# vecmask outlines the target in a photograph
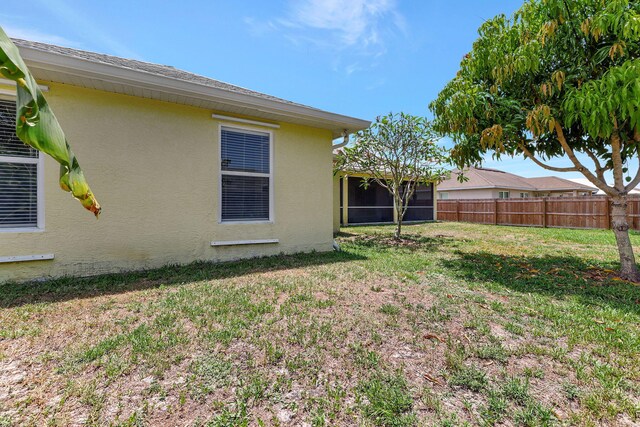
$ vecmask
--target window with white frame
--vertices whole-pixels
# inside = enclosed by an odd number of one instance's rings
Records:
[[[220,133],[221,177],[221,222],[250,221],[272,221],[272,134],[268,132],[263,132],[239,128],[222,126]]]
[[[529,198],[529,192],[520,192],[520,198]]]
[[[15,101],[0,99],[0,231],[42,228],[41,183],[43,160],[41,155],[38,151],[23,143],[16,135],[15,129],[16,107]]]
[[[447,192],[440,192],[439,195],[440,193],[440,198],[441,200],[445,200],[449,199],[449,193]]]
[[[508,199],[510,195],[509,191],[499,191],[498,194],[498,198],[501,199]]]

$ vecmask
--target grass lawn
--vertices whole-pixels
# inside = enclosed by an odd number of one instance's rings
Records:
[[[220,426],[269,425],[289,426],[550,425],[640,425],[640,287],[618,280],[613,273],[617,256],[612,232],[516,228],[448,223],[405,226],[406,239],[400,246],[391,240],[393,227],[345,228],[339,237],[343,252],[277,257],[217,265],[195,264],[140,273],[0,286],[0,425],[197,425]],[[633,244],[640,249],[640,236],[633,235]]]

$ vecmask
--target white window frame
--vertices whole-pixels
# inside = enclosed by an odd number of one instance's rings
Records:
[[[218,175],[218,224],[228,225],[239,224],[269,224],[274,223],[274,147],[275,143],[274,132],[271,130],[252,126],[238,125],[234,124],[232,125],[220,123],[218,127],[218,151],[217,155]],[[222,220],[222,206],[223,200],[222,187],[222,179],[223,175],[263,177],[269,178],[269,219],[265,220]],[[241,132],[269,134],[269,174],[251,172],[223,171],[222,166],[222,129],[235,130]]]
[[[45,228],[44,217],[45,219],[44,211],[45,207],[44,198],[44,156],[42,152],[38,151],[38,158],[28,158],[16,156],[0,156],[0,163],[29,164],[36,164],[36,171],[37,175],[36,179],[37,193],[37,223],[36,227],[22,227],[0,228],[0,233],[12,233],[35,232],[42,232]],[[7,101],[11,101],[15,102],[16,98],[11,94],[1,93],[0,99]]]
[[[440,200],[449,200],[449,193],[447,192],[440,192]]]
[[[498,199],[510,199],[510,191],[499,191],[498,194]],[[506,194],[506,197],[503,196]]]
[[[528,192],[520,192],[520,198],[528,198],[530,197],[530,193]]]

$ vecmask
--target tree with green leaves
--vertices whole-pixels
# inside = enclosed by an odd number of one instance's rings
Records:
[[[357,133],[353,145],[344,147],[338,154],[335,165],[336,171],[354,172],[363,174],[362,185],[366,188],[372,180],[389,191],[392,197],[397,220],[395,239],[401,238],[402,222],[410,201],[418,185],[436,183],[446,178],[449,172],[443,166],[449,162],[448,151],[436,144],[437,136],[433,130],[430,122],[424,118],[402,113],[398,114],[391,114],[378,118],[370,127]]]
[[[640,0],[529,0],[511,17],[500,15],[483,23],[470,53],[464,57],[456,77],[447,84],[430,107],[436,117],[435,126],[437,130],[452,137],[455,143],[452,153],[453,160],[460,169],[480,162],[485,154],[492,152],[495,158],[522,155],[545,169],[556,172],[579,171],[595,186],[606,193],[612,200],[611,217],[620,257],[622,278],[636,282],[640,282],[640,277],[628,233],[627,210],[627,194],[640,183],[640,172],[628,177],[628,163],[640,161]],[[556,167],[548,164],[549,159],[561,157],[568,159],[570,167]],[[612,186],[604,179],[612,174]]]
[[[49,155],[60,164],[60,185],[62,189],[69,192],[82,203],[84,207],[98,217],[101,212],[101,208],[90,188],[75,156],[66,140],[64,133],[52,110],[35,80],[21,57],[18,49],[0,26],[0,74],[6,78],[16,82],[17,99],[16,134],[24,143],[36,149]]]

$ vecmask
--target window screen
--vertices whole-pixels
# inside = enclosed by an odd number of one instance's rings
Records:
[[[0,100],[0,229],[13,228],[30,228],[38,226],[38,151],[22,143],[15,134],[15,123],[16,109],[14,101]]]
[[[236,129],[222,128],[221,133],[221,168],[222,178],[221,217],[222,221],[257,221],[270,219],[270,187],[271,179],[270,146],[271,142],[270,134]]]
[[[415,191],[411,199],[409,200],[408,207],[403,219],[406,221],[424,221],[433,220],[433,184],[426,185],[422,183],[416,185]]]
[[[393,222],[393,200],[387,189],[379,185],[376,181],[370,180],[368,186],[363,186],[361,179],[355,177],[348,180],[348,222],[352,224],[357,224],[383,222]]]

